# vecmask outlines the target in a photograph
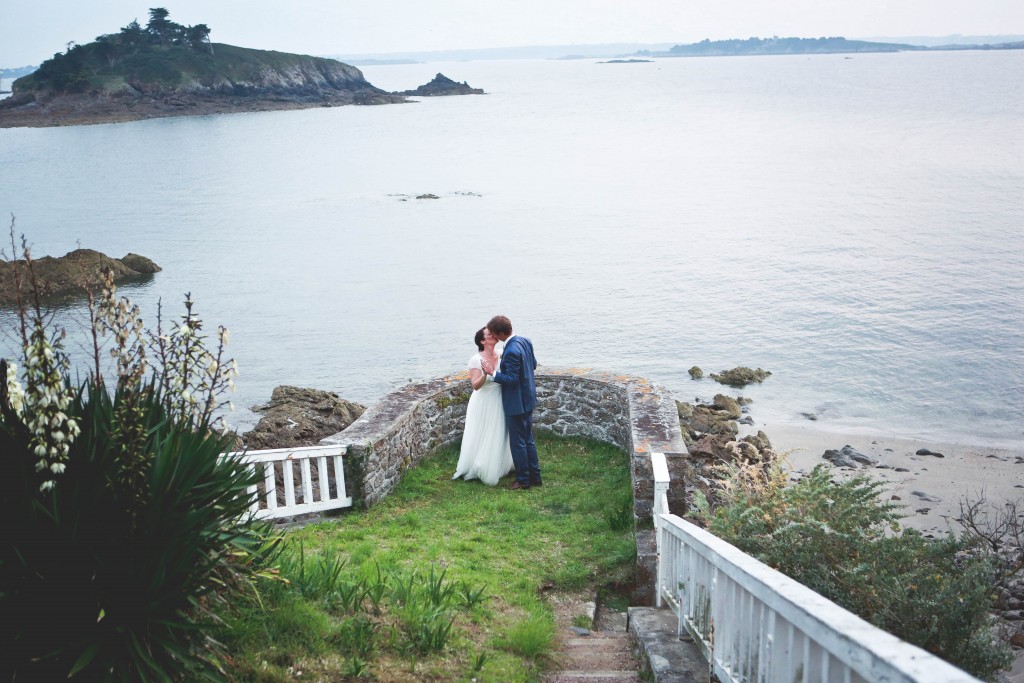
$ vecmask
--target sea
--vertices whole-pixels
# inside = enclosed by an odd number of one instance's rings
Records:
[[[532,338],[542,366],[592,368],[643,376],[667,387],[679,400],[711,400],[716,393],[747,396],[757,428],[797,424],[828,431],[885,435],[995,447],[1024,449],[1024,80],[1024,50],[877,54],[655,59],[637,63],[607,63],[595,59],[455,62],[363,67],[367,80],[387,90],[412,89],[441,73],[485,90],[487,95],[420,99],[413,103],[163,119],[120,124],[34,129],[0,129],[0,218],[39,255],[61,255],[80,246],[119,257],[131,251],[153,258],[164,270],[148,281],[121,287],[154,326],[159,302],[165,323],[182,313],[189,292],[209,332],[224,324],[240,371],[229,422],[244,431],[259,418],[249,407],[267,401],[275,385],[322,388],[367,405],[406,383],[461,371],[474,351],[473,334],[495,313],[510,316],[516,332]],[[89,356],[83,305],[71,302],[55,311],[54,322],[68,328],[67,347],[83,373]],[[764,383],[731,390],[706,376],[741,365],[772,372]],[[0,311],[0,354],[17,355],[14,316]],[[706,375],[695,381],[687,371],[695,365]]]

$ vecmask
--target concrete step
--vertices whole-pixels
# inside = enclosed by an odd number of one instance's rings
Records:
[[[625,653],[621,651],[611,652],[600,652],[584,651],[569,653],[563,651],[556,656],[556,661],[561,668],[570,670],[596,671],[600,670],[623,671],[637,671],[638,665],[631,652]]]
[[[677,623],[675,615],[669,610],[650,607],[629,607],[628,612],[629,629],[643,654],[655,683],[706,683],[710,678],[708,663],[694,643],[686,640],[682,640],[676,635]]]
[[[560,671],[545,675],[541,680],[545,683],[641,683],[642,679],[637,672],[612,671]]]

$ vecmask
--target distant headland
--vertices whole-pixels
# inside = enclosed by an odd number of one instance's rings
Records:
[[[368,83],[359,69],[332,59],[239,47],[210,41],[210,28],[204,24],[186,26],[170,21],[167,9],[153,7],[146,27],[134,20],[117,33],[103,35],[85,45],[75,44],[42,63],[37,70],[14,81],[12,96],[0,101],[0,127],[39,127],[119,122],[162,117],[339,106],[350,104],[377,104],[407,102],[403,94],[387,92]],[[460,83],[454,89],[434,88],[429,94],[461,94],[483,92]]]
[[[902,43],[877,42],[861,40],[850,40],[843,37],[830,37],[808,38],[789,37],[781,38],[776,36],[771,38],[758,38],[719,40],[714,41],[706,39],[697,43],[675,45],[666,52],[651,52],[641,51],[637,53],[662,57],[770,55],[797,54],[831,54],[897,52],[906,51],[1024,49],[1024,42],[1017,42],[979,45],[969,44],[926,46]]]

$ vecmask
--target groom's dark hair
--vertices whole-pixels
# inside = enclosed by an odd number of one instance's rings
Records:
[[[510,321],[507,317],[499,315],[494,317],[487,323],[486,328],[488,329],[497,336],[512,335],[512,325]]]
[[[474,342],[480,352],[484,349],[483,342],[482,344],[485,334],[485,328],[482,328],[476,332],[474,338]]]

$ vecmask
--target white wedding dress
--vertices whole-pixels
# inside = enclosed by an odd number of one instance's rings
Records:
[[[487,379],[481,388],[472,392],[467,408],[465,426],[459,459],[453,479],[463,476],[465,480],[478,479],[488,485],[496,485],[501,478],[514,468],[502,402],[501,385]],[[477,353],[469,362],[469,368],[481,370],[481,356]]]

